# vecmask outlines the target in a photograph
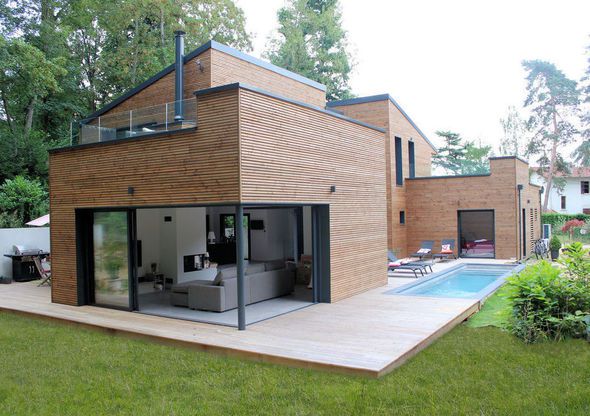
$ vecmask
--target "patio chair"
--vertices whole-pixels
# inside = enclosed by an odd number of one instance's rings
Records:
[[[37,285],[39,287],[45,284],[51,287],[51,266],[49,262],[45,259],[40,259],[42,258],[36,255],[33,259],[38,272],[41,278],[41,282]]]
[[[539,239],[535,241],[534,246],[534,253],[537,259],[541,258],[542,259],[545,257],[549,258],[549,254],[548,239]]]
[[[421,261],[424,257],[428,256],[432,256],[432,250],[434,245],[434,241],[432,240],[423,240],[418,251],[410,255],[410,257],[418,257]]]
[[[414,262],[409,261],[405,262],[397,258],[393,252],[390,249],[388,252],[388,271],[403,270],[409,270],[413,272],[415,277],[418,278],[417,272],[420,272],[421,276],[428,273],[427,268],[430,265],[426,264],[421,264]]]
[[[447,259],[451,256],[455,259],[457,258],[454,252],[455,246],[455,240],[453,239],[444,239],[441,243],[441,251],[438,253],[433,254],[433,259],[437,259],[438,258],[442,260]]]

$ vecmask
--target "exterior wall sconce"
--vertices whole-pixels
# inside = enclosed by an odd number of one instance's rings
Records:
[[[200,72],[204,72],[204,68],[203,64],[202,64],[200,59],[197,59],[195,63],[197,67]]]
[[[336,191],[336,187],[337,186],[334,185],[330,186],[330,191],[331,193],[335,193]]]
[[[134,187],[128,187],[127,192],[130,195],[134,195],[135,189],[134,191]]]

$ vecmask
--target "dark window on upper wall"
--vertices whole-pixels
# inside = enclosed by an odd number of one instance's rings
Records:
[[[405,211],[400,211],[399,214],[399,219],[401,225],[405,224]]]
[[[395,137],[395,158],[396,180],[396,185],[401,186],[403,185],[403,177],[402,154],[402,139],[398,137]]]
[[[408,144],[409,169],[409,177],[414,179],[415,175],[415,145],[413,141],[409,141]]]
[[[589,194],[590,192],[590,181],[581,181],[581,194]]]
[[[566,196],[561,196],[561,209],[564,210],[566,209]]]

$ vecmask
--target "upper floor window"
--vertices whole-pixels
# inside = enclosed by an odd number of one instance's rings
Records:
[[[409,141],[408,144],[409,169],[409,177],[414,179],[415,175],[415,145],[413,141]]]
[[[398,137],[395,137],[395,159],[396,181],[396,185],[401,186],[403,185],[403,177],[402,154],[402,139]]]
[[[561,209],[564,210],[566,209],[566,196],[561,196]]]
[[[589,194],[590,192],[590,181],[581,181],[581,194]]]
[[[400,224],[404,225],[406,220],[405,217],[405,211],[400,211],[399,214],[399,220]]]

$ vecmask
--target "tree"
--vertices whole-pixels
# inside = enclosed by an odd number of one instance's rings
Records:
[[[582,112],[581,121],[583,127],[582,134],[582,143],[575,149],[573,156],[576,163],[586,167],[590,167],[590,46],[588,46],[586,52],[588,56],[588,66],[584,76],[581,81],[582,85],[583,85],[582,90],[584,107]]]
[[[527,139],[528,131],[526,121],[522,119],[519,113],[515,107],[509,106],[507,112],[506,117],[499,119],[503,130],[503,135],[499,148],[500,154],[511,156],[523,156],[526,152]]]
[[[543,209],[547,209],[550,192],[554,182],[554,178],[560,167],[558,163],[561,149],[572,142],[578,132],[572,119],[576,114],[579,101],[579,94],[576,81],[570,79],[553,64],[545,61],[535,60],[523,62],[523,66],[527,72],[527,96],[525,100],[525,106],[529,108],[532,113],[529,123],[533,136],[527,148],[527,155],[540,155],[540,168],[546,179],[546,186]]]
[[[491,154],[492,147],[488,145],[478,145],[473,141],[467,141],[464,148],[465,149],[464,160],[462,161],[461,174],[468,175],[472,175],[489,173],[489,158]]]
[[[7,179],[0,187],[0,218],[0,226],[22,227],[26,222],[46,213],[48,208],[47,201],[47,194],[42,185],[38,180],[31,180],[21,176],[17,176],[13,179]]]
[[[462,161],[465,155],[465,147],[459,134],[449,131],[437,131],[436,134],[444,140],[444,145],[439,148],[437,153],[433,157],[432,162],[435,167],[442,168],[447,173],[455,175],[460,174],[462,167]]]
[[[489,172],[489,157],[491,153],[492,147],[488,146],[477,145],[475,141],[465,141],[461,138],[460,134],[449,131],[437,131],[436,134],[444,140],[444,145],[439,148],[432,161],[433,165],[442,169],[448,174],[455,175],[464,175],[483,174]]]
[[[290,0],[287,5],[278,11],[279,28],[278,33],[271,41],[265,56],[274,64],[295,72],[327,86],[327,99],[332,100],[347,98],[351,96],[349,84],[350,73],[352,69],[351,56],[347,49],[347,37],[341,23],[341,14],[338,0]]]
[[[246,32],[244,12],[231,0],[211,0],[166,2],[159,0],[105,0],[113,5],[105,7],[101,1],[98,6],[101,10],[96,23],[97,27],[102,28],[105,33],[100,33],[94,29],[84,35],[92,39],[91,49],[96,50],[95,44],[100,45],[100,60],[94,60],[97,67],[87,74],[99,73],[103,77],[95,81],[87,75],[86,82],[92,83],[100,104],[110,101],[112,97],[120,94],[155,74],[174,61],[174,30],[182,30],[186,32],[186,45],[188,49],[193,49],[211,39],[244,50],[251,50],[250,35]],[[93,62],[88,59],[87,66]]]
[[[34,176],[46,173],[46,147],[43,133],[34,129],[34,123],[38,110],[45,104],[44,100],[52,93],[60,91],[61,87],[59,80],[66,72],[61,59],[49,60],[41,50],[19,39],[6,39],[0,36],[0,96],[0,113],[3,123],[0,123],[0,135],[2,139],[0,143],[0,181],[20,173],[30,174]]]

